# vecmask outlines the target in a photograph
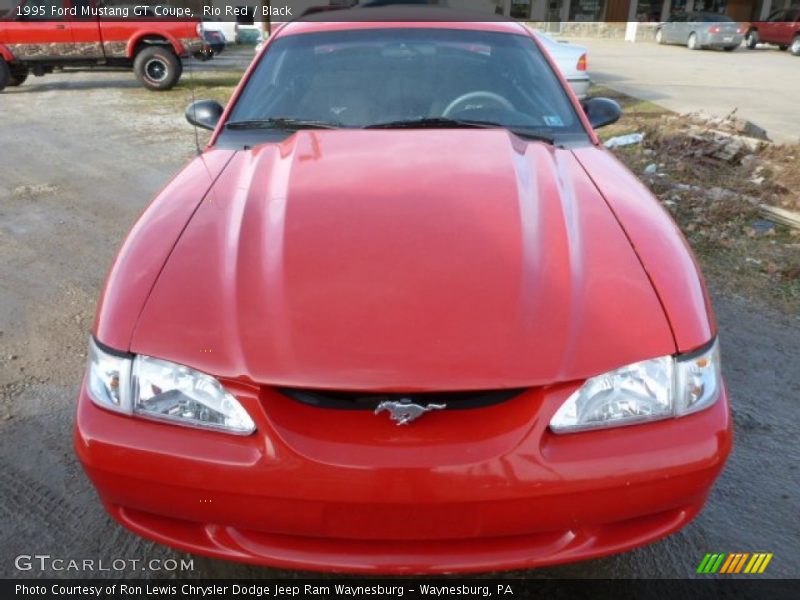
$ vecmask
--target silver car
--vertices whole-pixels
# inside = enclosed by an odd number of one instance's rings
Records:
[[[587,67],[587,49],[583,46],[567,42],[557,41],[539,31],[534,31],[535,35],[549,53],[578,98],[583,99],[587,95],[591,82]]]
[[[732,51],[739,47],[742,41],[745,28],[728,17],[717,13],[705,12],[691,12],[672,15],[669,20],[661,24],[656,31],[656,41],[661,44],[682,44],[693,50],[705,48],[721,48],[727,51]]]

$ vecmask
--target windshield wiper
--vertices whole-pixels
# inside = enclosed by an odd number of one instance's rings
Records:
[[[502,128],[526,139],[545,142],[550,144],[554,144],[554,138],[540,133],[523,128],[510,127],[496,122],[466,119],[455,119],[444,117],[426,117],[413,119],[390,121],[368,125],[363,128],[368,129],[436,128],[476,128],[487,129]]]
[[[403,120],[397,120],[367,125],[364,129],[389,129],[412,128],[489,128],[502,127],[501,125],[487,122],[455,119],[444,117],[425,117]]]
[[[308,119],[302,119],[287,117],[270,117],[272,118],[231,121],[226,124],[226,128],[233,129],[284,129],[288,130],[311,129],[336,129],[341,126],[337,123]]]

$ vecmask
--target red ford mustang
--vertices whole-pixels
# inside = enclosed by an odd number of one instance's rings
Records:
[[[523,568],[604,556],[654,541],[684,526],[699,512],[731,449],[731,424],[711,309],[698,268],[679,230],[644,186],[599,144],[593,129],[619,118],[618,105],[599,98],[580,105],[536,39],[519,23],[373,22],[354,23],[294,22],[275,33],[246,75],[226,110],[207,100],[189,106],[189,121],[215,131],[208,148],[164,188],[131,231],[109,275],[94,324],[90,363],[79,396],[75,440],[78,455],[110,515],[141,536],[190,552],[279,567],[378,573],[427,573]]]

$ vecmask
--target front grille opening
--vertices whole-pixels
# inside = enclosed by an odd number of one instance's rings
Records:
[[[352,392],[346,391],[288,388],[278,388],[278,392],[292,399],[314,407],[351,410],[373,410],[383,401],[411,402],[425,406],[429,404],[446,404],[448,409],[462,409],[479,408],[507,401],[523,392],[525,388],[493,390],[404,393],[386,393],[363,391]]]

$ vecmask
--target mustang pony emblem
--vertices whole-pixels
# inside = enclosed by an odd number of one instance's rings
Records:
[[[381,401],[373,412],[377,415],[385,410],[390,413],[390,419],[400,425],[406,425],[419,417],[423,414],[432,410],[438,410],[446,408],[446,404],[436,404],[420,405],[404,399],[400,401]]]

